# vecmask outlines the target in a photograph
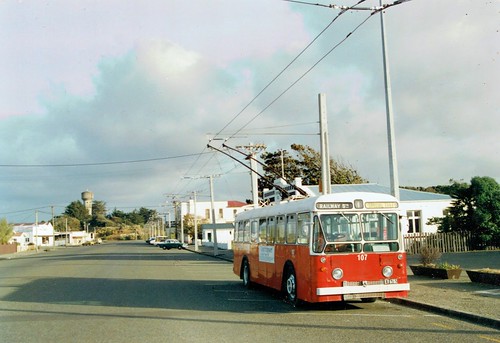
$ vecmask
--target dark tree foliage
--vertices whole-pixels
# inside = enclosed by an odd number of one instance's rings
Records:
[[[142,207],[138,210],[134,210],[131,212],[126,213],[126,212],[116,209],[114,209],[112,213],[107,218],[111,220],[116,223],[123,224],[133,224],[142,225],[146,223],[150,220],[157,219],[158,215],[156,210],[151,210]]]
[[[261,157],[264,161],[265,165],[264,170],[265,175],[271,180],[284,176],[287,181],[293,181],[294,178],[301,177],[303,185],[319,185],[321,178],[321,156],[319,152],[310,147],[297,144],[291,144],[293,155],[287,151],[267,152],[262,154]],[[357,171],[350,165],[330,159],[330,171],[332,184],[354,184],[365,183],[368,181],[361,177]],[[263,180],[259,180],[259,188],[271,186]]]
[[[82,202],[77,200],[70,203],[66,208],[64,214],[70,217],[71,217],[75,218],[79,220],[81,224],[81,227],[83,227],[83,223],[88,222],[91,220],[91,216],[89,215],[85,206]]]
[[[472,232],[474,249],[483,249],[488,246],[500,247],[500,186],[492,177],[473,177],[470,185],[463,183],[454,181],[449,189],[449,194],[454,198],[451,208],[444,218],[434,218],[430,221],[439,224],[440,231],[447,232]]]
[[[460,184],[466,184],[462,182],[460,183],[457,182],[452,179],[450,179],[450,185],[440,185],[424,187],[418,186],[402,186],[401,188],[418,191],[428,192],[433,193],[446,194],[451,196],[453,192],[454,192],[456,187],[455,183]]]

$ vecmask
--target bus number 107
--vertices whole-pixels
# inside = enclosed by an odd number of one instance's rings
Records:
[[[358,260],[359,261],[367,261],[368,255],[366,254],[359,254],[358,256],[357,254]]]

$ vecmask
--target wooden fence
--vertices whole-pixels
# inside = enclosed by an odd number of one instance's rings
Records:
[[[0,244],[0,254],[5,254],[16,253],[17,251],[17,244]]]
[[[420,254],[422,247],[426,246],[436,248],[442,253],[471,251],[471,235],[468,233],[460,233],[452,232],[450,233],[429,233],[409,234],[405,235],[404,239],[405,249],[408,254]]]

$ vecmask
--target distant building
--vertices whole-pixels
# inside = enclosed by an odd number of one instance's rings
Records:
[[[37,246],[53,246],[54,242],[54,229],[51,223],[41,223],[37,224],[33,223],[14,224],[13,228],[13,233],[25,233],[25,239],[28,239],[28,244],[32,243]]]
[[[234,239],[234,225],[231,223],[227,223],[223,224],[201,224],[202,236],[202,242],[201,242],[203,246],[214,246],[215,238],[215,231],[217,236],[217,247],[224,249],[232,249],[232,243]]]
[[[25,251],[28,249],[28,245],[30,241],[29,235],[25,232],[14,232],[8,243],[13,245],[13,243],[17,244],[17,251]]]
[[[234,220],[237,213],[242,212],[247,204],[239,201],[230,200],[230,201],[214,201],[215,223],[219,224],[224,223],[234,223]],[[183,218],[186,214],[195,215],[195,213],[197,218],[206,220],[210,223],[213,223],[211,209],[211,202],[203,202],[197,201],[195,206],[194,200],[190,199],[189,201],[180,203],[180,205],[177,209],[178,212],[175,218]]]

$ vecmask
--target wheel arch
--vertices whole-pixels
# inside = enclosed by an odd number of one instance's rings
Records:
[[[239,277],[241,279],[243,279],[244,265],[244,263],[247,263],[249,266],[250,269],[250,265],[248,257],[245,255],[244,255],[241,260],[240,266]]]

